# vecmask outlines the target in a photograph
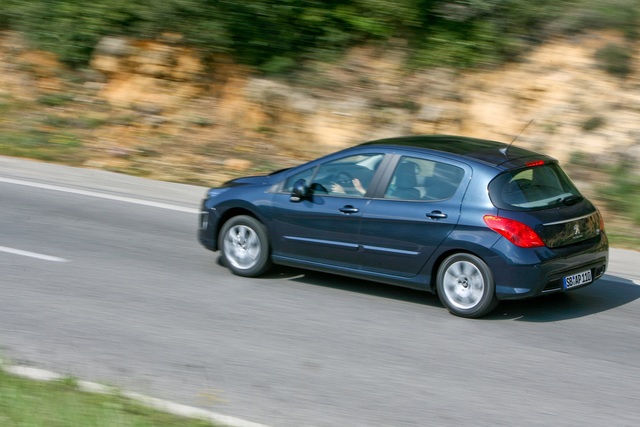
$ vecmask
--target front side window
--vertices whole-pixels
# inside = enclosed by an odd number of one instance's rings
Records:
[[[506,172],[493,180],[489,185],[489,191],[491,199],[495,206],[502,209],[519,210],[533,210],[554,207],[564,204],[570,204],[582,200],[582,196],[557,163],[550,163]]]
[[[305,185],[309,185],[314,172],[315,168],[310,168],[303,171],[297,173],[289,177],[284,183],[282,191],[289,193],[293,192],[293,187],[296,182],[301,179],[305,180]]]
[[[346,157],[326,163],[320,166],[316,175],[311,185],[311,190],[316,194],[323,194],[339,196],[364,197],[364,196],[373,177],[384,156],[383,154],[369,154],[365,155],[358,155]]]

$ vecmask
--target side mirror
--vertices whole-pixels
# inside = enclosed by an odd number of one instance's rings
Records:
[[[299,179],[294,183],[291,196],[289,201],[297,203],[303,200],[308,197],[309,189],[306,185],[306,181],[303,179]]]

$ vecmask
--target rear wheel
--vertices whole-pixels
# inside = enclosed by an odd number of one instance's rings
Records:
[[[222,260],[227,267],[235,274],[247,277],[253,277],[261,275],[269,269],[271,265],[269,250],[269,244],[266,229],[262,223],[256,219],[250,216],[240,215],[229,219],[223,226],[220,232],[220,245]]]
[[[495,293],[495,285],[492,273],[486,263],[476,256],[465,253],[458,253],[450,256],[444,260],[438,271],[436,280],[438,295],[441,301],[451,313],[463,317],[475,318],[483,316],[493,310],[498,303]]]

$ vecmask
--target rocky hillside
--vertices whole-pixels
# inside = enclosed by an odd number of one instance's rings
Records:
[[[234,176],[293,165],[313,157],[374,138],[411,134],[452,133],[510,142],[519,133],[516,144],[550,153],[564,162],[579,161],[583,166],[613,164],[622,157],[640,159],[640,133],[636,127],[640,116],[640,65],[635,54],[627,77],[617,77],[605,70],[595,54],[607,46],[628,44],[619,33],[603,32],[552,41],[539,47],[524,60],[498,69],[465,72],[446,69],[431,69],[408,73],[404,67],[406,49],[399,43],[381,47],[354,48],[340,63],[305,63],[305,70],[285,80],[268,79],[221,56],[202,59],[196,51],[182,45],[180,34],[166,34],[159,40],[104,39],[96,47],[90,69],[79,72],[67,71],[52,54],[31,50],[17,33],[0,33],[0,129],[6,137],[0,148],[4,154],[31,156],[182,182],[216,184]],[[26,144],[20,134],[39,138],[40,143]],[[10,145],[26,145],[20,151]]]

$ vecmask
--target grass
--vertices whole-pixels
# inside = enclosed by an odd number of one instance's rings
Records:
[[[79,135],[70,119],[59,116],[48,111],[37,108],[31,103],[0,98],[0,147],[0,155],[29,158],[66,164],[77,166],[86,161],[86,153]],[[47,102],[51,102],[65,98],[61,95],[57,97],[50,95]]]
[[[615,231],[607,230],[607,236],[612,246],[623,249],[635,250],[637,251],[640,246],[640,237],[635,236],[631,236],[624,233],[624,230]]]
[[[610,178],[607,184],[601,187],[599,192],[599,196],[604,199],[613,210],[624,214],[637,225],[640,225],[640,174],[636,172],[639,165],[627,160],[625,160],[609,171]]]
[[[71,165],[77,165],[82,164],[85,160],[81,142],[76,137],[71,134],[33,130],[23,133],[11,132],[5,132],[0,143],[0,155],[31,158],[46,161],[50,161],[63,163]]]
[[[207,421],[183,418],[148,408],[130,399],[114,394],[100,394],[80,391],[75,380],[68,378],[47,382],[34,381],[11,375],[0,369],[0,425],[4,427],[114,427],[215,427]]]
[[[605,222],[605,228],[611,246],[628,249],[637,250],[640,246],[640,175],[636,172],[640,164],[630,159],[621,160],[614,166],[600,166],[593,164],[588,153],[573,153],[566,169],[573,178],[594,183],[590,188],[581,188],[584,193],[603,213]]]
[[[72,101],[74,97],[72,94],[62,93],[52,93],[50,94],[46,94],[38,98],[37,102],[42,105],[54,107],[58,106],[62,106],[67,104]]]

